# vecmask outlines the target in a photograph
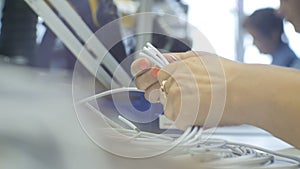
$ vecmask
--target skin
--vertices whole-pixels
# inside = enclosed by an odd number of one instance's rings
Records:
[[[231,61],[212,54],[201,52],[189,52],[185,53],[174,53],[165,55],[172,63],[153,73],[153,69],[157,69],[155,65],[145,58],[135,60],[131,66],[132,75],[136,76],[136,83],[137,87],[145,91],[146,98],[152,102],[163,102],[166,117],[176,121],[176,125],[180,128],[184,129],[188,126],[193,125],[203,125],[212,104],[212,87],[218,91],[226,90],[226,96],[222,118],[218,125],[233,125],[248,124],[260,127],[270,132],[274,135],[282,139],[300,149],[300,136],[299,131],[300,125],[299,121],[300,117],[300,99],[299,95],[300,91],[300,71],[298,70],[268,65],[251,64],[247,64]],[[300,30],[300,0],[281,0],[280,13],[286,15],[287,19],[293,23],[296,30]],[[158,92],[164,80],[166,80],[165,88],[167,95]],[[171,61],[168,55],[176,56],[177,61]],[[223,71],[215,71],[209,68],[219,68],[221,67]],[[218,60],[220,66],[214,67],[215,60]],[[222,104],[224,102],[217,102],[218,104]]]
[[[225,89],[227,93],[223,115],[219,125],[233,125],[248,124],[260,127],[270,132],[280,138],[299,148],[300,148],[300,136],[298,130],[300,127],[299,121],[300,117],[299,109],[300,110],[299,98],[300,88],[300,78],[298,70],[279,67],[255,64],[245,64],[232,61],[207,53],[191,52],[172,54],[181,60],[167,65],[158,72],[157,77],[155,77],[150,73],[154,68],[153,64],[145,58],[138,59],[132,65],[132,72],[136,77],[136,83],[139,88],[145,90],[145,94],[146,98],[153,102],[157,102],[160,99],[164,103],[165,115],[172,120],[177,120],[176,124],[179,128],[184,129],[191,125],[203,125],[204,121],[207,116],[211,102],[211,85],[218,86]],[[206,68],[210,66],[202,62],[203,58],[217,58],[223,67],[223,71],[208,74]],[[150,100],[149,96],[152,91],[158,91],[163,80],[167,80],[166,87],[167,96],[163,97],[155,92],[154,96]],[[195,93],[195,91],[201,92],[200,103],[197,107],[189,106],[194,104],[195,97],[185,94],[179,93]],[[149,66],[140,67],[140,62],[147,62]],[[192,75],[184,71],[185,66],[191,70]],[[195,78],[198,85],[189,85],[194,83]],[[193,120],[185,118],[186,116],[195,118]],[[225,79],[221,77],[225,74]],[[221,80],[225,80],[225,84]],[[185,104],[183,100],[187,100]]]
[[[258,31],[254,28],[250,27],[247,27],[246,30],[253,38],[253,44],[257,47],[260,52],[261,53],[266,54],[270,54],[272,55],[276,50],[280,43],[281,36],[279,32],[274,30],[271,34],[270,36],[263,35],[263,34]]]
[[[278,13],[283,16],[290,22],[294,25],[296,31],[299,32],[300,32],[300,11],[299,9],[300,5],[300,1],[298,0],[280,0],[280,8],[278,9]]]

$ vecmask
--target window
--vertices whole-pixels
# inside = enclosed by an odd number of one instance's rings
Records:
[[[245,44],[240,46],[241,49],[237,49],[237,44],[236,40],[239,38],[237,31],[244,29],[238,25],[238,2],[244,1],[243,9],[242,14],[249,15],[258,9],[267,7],[271,7],[277,9],[280,4],[279,0],[209,0],[184,0],[189,6],[189,15],[188,17],[189,23],[193,25],[199,29],[208,39],[216,50],[216,53],[224,57],[234,60],[236,60],[237,56],[237,50],[244,51],[244,56],[239,56],[247,63],[260,63],[267,64],[271,63],[271,57],[268,55],[261,54],[255,46],[253,45],[252,38],[249,34],[245,33],[244,36],[244,42],[241,38],[241,41]],[[300,56],[300,34],[296,33],[293,27],[290,23],[286,22],[285,25],[285,31],[291,47],[298,56]],[[243,37],[243,34],[239,35]]]
[[[248,34],[245,34],[244,41],[244,48],[245,52],[244,57],[244,62],[249,63],[258,63],[267,64],[271,63],[272,59],[270,55],[265,55],[260,53],[257,48],[253,45],[252,41],[252,37]],[[245,15],[249,15],[253,13],[257,9],[269,7],[277,9],[280,5],[280,1],[278,0],[244,0],[244,11]],[[285,22],[285,32],[289,41],[289,43],[291,47],[298,56],[300,56],[300,35],[297,33],[295,31],[292,24]]]
[[[236,0],[225,0],[227,1],[221,0],[184,0],[189,6],[189,15],[188,17],[189,23],[198,28],[208,39],[213,46],[217,54],[226,57],[230,59],[235,59],[236,54],[235,49],[235,41],[236,27],[237,29],[236,22],[237,17],[236,14]]]

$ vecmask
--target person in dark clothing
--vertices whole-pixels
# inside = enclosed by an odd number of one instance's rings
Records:
[[[70,3],[88,26],[96,35],[98,37],[105,47],[107,47],[112,55],[119,63],[123,61],[126,57],[125,48],[122,41],[118,42],[117,44],[111,45],[110,40],[105,34],[97,34],[96,32],[108,23],[113,21],[119,18],[117,8],[113,1],[114,0],[85,0],[81,1],[75,0],[70,0]],[[63,44],[59,43],[58,39],[54,33],[49,29],[47,29],[42,41],[38,48],[38,52],[35,63],[37,66],[46,67],[52,67],[50,66],[59,67],[63,67],[71,69],[75,66],[76,58]],[[121,27],[115,27],[110,30],[118,39],[122,39],[121,34]]]
[[[37,16],[25,2],[24,0],[5,0],[4,3],[4,7],[2,11],[2,17],[1,21],[2,27],[1,26],[0,45],[0,54],[8,57],[13,60],[17,57],[21,57],[25,60],[24,64],[28,63],[34,57],[36,49],[36,40],[37,36],[36,34]]]

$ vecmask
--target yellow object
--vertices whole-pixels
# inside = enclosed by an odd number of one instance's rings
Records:
[[[135,14],[137,10],[138,6],[136,2],[132,0],[114,0],[114,1],[118,8],[119,12],[121,16],[121,24],[123,28],[130,29],[134,27],[136,23],[136,17],[133,15],[130,14]]]
[[[97,12],[99,5],[99,4],[98,0],[89,0],[90,7],[93,21],[96,26],[99,27],[100,25],[97,18]]]
[[[123,27],[128,29],[133,27],[133,25],[134,27],[136,23],[136,19],[134,15],[130,15],[122,14],[121,23]]]

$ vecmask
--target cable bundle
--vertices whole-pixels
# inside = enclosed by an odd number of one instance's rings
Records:
[[[271,169],[296,169],[300,167],[300,158],[284,155],[255,146],[238,143],[229,142],[219,139],[204,139],[201,137],[203,133],[203,128],[196,126],[190,127],[181,135],[172,136],[165,134],[156,134],[142,131],[129,121],[122,116],[118,116],[119,122],[115,122],[108,118],[88,102],[96,99],[121,92],[141,91],[135,88],[120,88],[104,92],[82,100],[78,104],[84,104],[95,113],[99,114],[111,128],[105,128],[100,130],[105,131],[105,136],[116,142],[121,147],[134,146],[133,150],[138,148],[136,147],[142,147],[144,151],[152,151],[165,149],[167,150],[163,153],[165,158],[178,166],[183,166],[180,168],[195,168],[216,169],[238,169],[242,168]],[[143,50],[142,55],[146,55],[150,59],[160,67],[164,65],[168,64],[161,54],[151,44],[147,44],[147,48]],[[120,123],[126,124],[127,128],[121,127]]]
[[[124,145],[128,142],[128,145],[138,145],[143,147],[145,151],[154,151],[155,148],[159,149],[168,148],[172,145],[174,146],[166,151],[165,155],[168,159],[173,161],[182,165],[189,161],[189,166],[192,165],[202,168],[209,169],[224,169],[228,168],[233,169],[243,168],[274,169],[295,169],[300,168],[300,158],[284,155],[255,146],[229,142],[219,139],[211,139],[203,140],[201,137],[203,130],[199,126],[190,127],[181,135],[172,136],[161,134],[156,134],[139,130],[135,125],[123,117],[119,115],[119,122],[115,122],[108,118],[88,102],[94,99],[121,92],[141,91],[135,88],[120,88],[104,92],[83,100],[78,103],[83,103],[90,109],[101,116],[110,127],[111,125],[111,129],[102,129],[107,131],[107,135],[104,136],[113,140],[117,140]],[[128,128],[121,127],[120,123],[126,124]],[[116,133],[111,132],[112,130]]]

